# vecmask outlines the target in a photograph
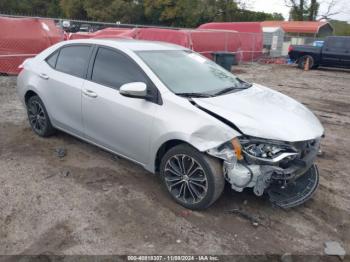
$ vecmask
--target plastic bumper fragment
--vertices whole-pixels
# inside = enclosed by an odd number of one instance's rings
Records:
[[[316,165],[312,165],[304,174],[296,179],[285,184],[281,181],[275,181],[271,184],[267,190],[270,200],[273,204],[282,208],[289,208],[297,206],[302,204],[312,197],[318,186],[319,182],[319,173]]]

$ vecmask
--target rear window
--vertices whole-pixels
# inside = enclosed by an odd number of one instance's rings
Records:
[[[62,72],[83,78],[86,76],[86,70],[88,65],[90,50],[90,46],[83,45],[85,46],[70,46],[62,48],[60,51],[58,58],[57,57],[56,69]]]
[[[57,67],[56,66],[56,63],[58,55],[59,52],[57,50],[56,52],[49,56],[46,60],[47,63],[53,68]]]

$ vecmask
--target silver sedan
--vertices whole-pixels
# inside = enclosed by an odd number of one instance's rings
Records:
[[[266,194],[273,203],[282,207],[290,207],[298,205],[310,198],[317,188],[319,175],[314,163],[324,131],[318,119],[305,106],[282,94],[260,85],[247,83],[206,58],[183,47],[164,43],[129,40],[96,40],[67,41],[54,45],[33,58],[25,61],[18,79],[18,95],[27,109],[30,125],[37,135],[47,137],[60,130],[135,162],[151,172],[159,174],[173,199],[185,207],[193,209],[207,208],[219,198],[227,181],[234,191],[240,192],[245,188],[251,188],[257,196]]]

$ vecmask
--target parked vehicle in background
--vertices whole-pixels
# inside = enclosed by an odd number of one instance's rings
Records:
[[[79,30],[81,32],[92,32],[93,30],[92,26],[88,24],[81,24]]]
[[[89,39],[69,41],[57,44],[24,63],[24,68],[18,78],[17,88],[20,99],[26,107],[30,124],[36,134],[43,137],[51,135],[58,129],[133,161],[153,173],[159,173],[169,193],[175,201],[187,208],[196,209],[207,208],[220,197],[226,180],[233,190],[240,192],[245,188],[252,188],[257,197],[267,193],[273,203],[282,207],[291,207],[299,205],[311,197],[318,186],[319,176],[315,162],[324,130],[318,119],[305,106],[282,94],[262,86],[245,82],[212,61],[184,47],[165,43],[130,40]]]
[[[322,47],[324,45],[324,41],[320,40],[315,40],[317,41],[314,41],[312,45],[318,47]]]
[[[289,53],[289,58],[293,60],[297,63],[299,68],[305,68],[306,62],[308,59],[308,69],[314,69],[318,67],[318,66],[335,67],[350,68],[350,37],[340,36],[330,36],[332,37],[327,37],[322,46],[300,45],[294,45],[290,46]]]

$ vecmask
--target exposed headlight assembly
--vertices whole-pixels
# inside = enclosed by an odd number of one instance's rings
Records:
[[[295,159],[299,153],[297,149],[290,145],[282,143],[278,141],[267,140],[252,138],[241,138],[240,142],[245,159],[249,162],[253,162],[263,164],[277,164],[284,159],[289,161]]]
[[[316,166],[313,164],[314,158],[319,147],[319,139],[292,143],[270,140],[245,136],[243,137],[236,137],[220,146],[207,151],[208,154],[223,160],[223,173],[227,181],[231,184],[231,188],[238,192],[242,192],[244,188],[252,188],[254,193],[258,196],[268,193],[272,202],[281,207],[290,207],[298,205],[304,202],[313,195],[318,185],[318,174]]]

